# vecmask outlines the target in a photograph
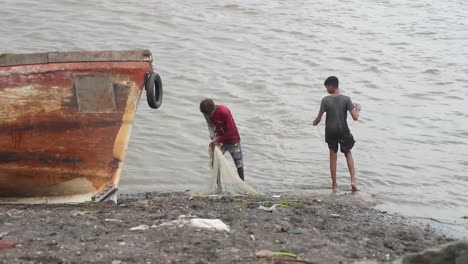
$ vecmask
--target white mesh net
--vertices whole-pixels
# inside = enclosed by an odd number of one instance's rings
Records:
[[[196,194],[201,195],[211,195],[215,194],[232,195],[253,195],[260,194],[251,187],[241,180],[237,173],[224,156],[219,146],[215,146],[213,151],[209,150],[210,157],[211,171],[210,169],[211,178],[209,187],[205,190]]]

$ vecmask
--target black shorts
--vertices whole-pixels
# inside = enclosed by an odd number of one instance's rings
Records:
[[[348,153],[353,147],[355,143],[355,141],[352,135],[349,131],[330,130],[326,130],[325,136],[325,140],[328,144],[329,148],[336,152],[338,151],[338,144],[340,145],[340,149],[342,153]]]

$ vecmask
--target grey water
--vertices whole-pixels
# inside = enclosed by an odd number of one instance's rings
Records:
[[[420,219],[432,218],[442,223],[441,231],[456,237],[468,237],[467,220],[460,219],[468,210],[468,2],[456,0],[363,0],[359,1],[331,0],[304,1],[296,0],[200,0],[172,1],[72,0],[56,1],[0,0],[0,52],[42,52],[46,51],[130,49],[147,48],[153,52],[155,67],[164,80],[164,101],[161,109],[153,110],[148,107],[143,93],[139,106],[121,180],[121,189],[125,192],[201,190],[209,183],[207,149],[209,138],[205,122],[198,109],[199,101],[207,96],[231,109],[241,134],[247,183],[257,189],[266,192],[329,192],[331,187],[327,146],[324,142],[324,124],[312,127],[322,97],[327,95],[322,83],[328,75],[340,77],[342,92],[363,106],[359,122],[348,121],[357,142],[353,151],[360,195],[371,197],[381,209]],[[342,193],[349,192],[350,181],[344,157],[339,156],[338,181]]]

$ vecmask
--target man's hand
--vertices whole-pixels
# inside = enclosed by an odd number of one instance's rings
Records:
[[[354,103],[353,106],[354,104],[354,109],[358,112],[362,111],[361,110],[361,105],[359,104]]]
[[[313,122],[313,126],[317,126],[320,122],[324,112],[319,112],[317,116]]]
[[[216,143],[214,139],[213,141],[210,142],[209,147],[212,148],[214,147]]]
[[[215,140],[211,141],[213,142],[210,142],[209,147],[214,147],[216,145],[222,146],[222,143],[220,143]]]
[[[213,153],[215,148],[215,146],[220,146],[220,147],[224,144],[217,142],[215,141],[217,140],[213,140],[209,145],[210,153]]]
[[[357,104],[355,104],[353,103],[354,108],[351,112],[352,117],[354,121],[358,121],[359,115],[361,109],[361,105]]]

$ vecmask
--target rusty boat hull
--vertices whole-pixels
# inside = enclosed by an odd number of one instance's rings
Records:
[[[107,198],[117,190],[132,126],[140,97],[145,85],[145,79],[152,70],[152,54],[147,50],[130,51],[76,52],[67,52],[32,54],[8,54],[0,55],[0,203],[74,203]]]

